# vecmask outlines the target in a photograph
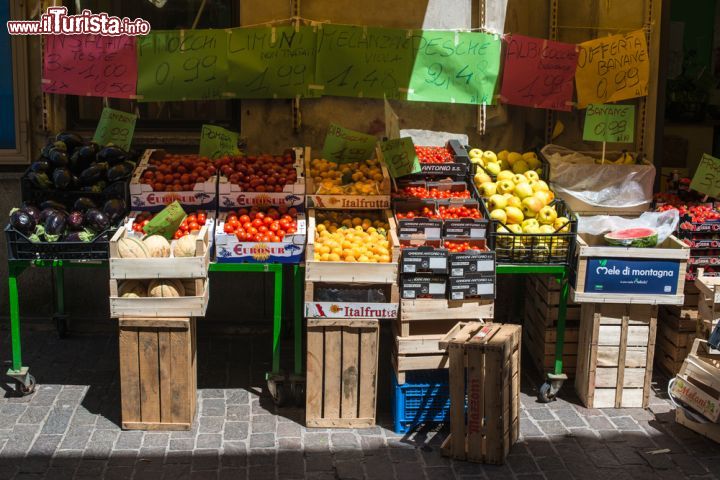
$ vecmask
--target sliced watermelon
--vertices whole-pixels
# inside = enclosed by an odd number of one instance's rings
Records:
[[[617,246],[643,248],[649,248],[657,246],[657,230],[650,228],[629,228],[610,232],[604,235],[604,238],[607,244],[613,246]]]

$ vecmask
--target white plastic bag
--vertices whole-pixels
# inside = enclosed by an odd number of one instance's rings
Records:
[[[603,215],[593,216],[579,216],[578,221],[578,233],[599,236],[612,231],[631,228],[638,228],[642,227],[656,229],[658,236],[658,244],[664,242],[669,236],[675,232],[679,222],[679,212],[674,209],[663,212],[646,212],[636,218],[627,218],[616,216]]]
[[[578,152],[553,144],[543,147],[542,153],[550,164],[550,181],[554,190],[561,197],[568,195],[594,207],[611,209],[616,208],[631,208],[651,204],[655,177],[655,167],[651,165],[634,165],[596,164],[595,159],[602,158],[602,152]],[[606,158],[612,160],[617,159],[622,152],[606,152]]]

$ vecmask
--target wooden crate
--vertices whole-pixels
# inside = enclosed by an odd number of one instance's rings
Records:
[[[353,263],[341,261],[336,262],[326,261],[314,261],[314,255],[315,251],[316,209],[308,209],[306,263],[306,271],[305,275],[306,281],[334,283],[396,283],[398,274],[398,264],[400,256],[400,244],[396,234],[397,229],[394,217],[391,210],[383,210],[377,213],[391,226],[387,233],[389,242],[391,257],[391,263]]]
[[[698,269],[698,273],[695,284],[699,292],[697,304],[700,318],[698,329],[698,336],[708,339],[714,328],[720,320],[720,277],[709,277],[704,275],[704,269]]]
[[[181,297],[156,298],[152,297],[130,298],[122,298],[118,296],[119,283],[124,280],[110,279],[110,314],[111,318],[132,317],[154,318],[163,317],[177,317],[184,316],[201,317],[205,315],[209,298],[209,283],[207,278],[200,279],[183,279],[186,295]]]
[[[341,284],[307,281],[305,285],[305,305],[304,309],[306,318],[359,318],[394,319],[398,318],[399,298],[399,292],[397,283],[366,284]],[[330,301],[322,298],[317,294],[324,288],[331,288],[333,287],[346,288],[355,290],[361,294],[369,290],[375,289],[383,291],[383,296],[389,301],[385,302]]]
[[[121,258],[118,251],[118,242],[131,234],[125,226],[121,226],[109,242],[109,257],[110,278],[115,279],[179,278],[207,278],[212,238],[212,224],[202,226],[197,236],[196,243],[195,256],[191,257],[149,258]]]
[[[656,339],[655,363],[663,371],[670,376],[674,376],[679,370],[685,358],[689,352],[696,334],[698,325],[698,310],[685,307],[671,306],[661,306],[659,310],[658,325]]]
[[[122,428],[141,430],[190,430],[196,411],[197,377],[196,350],[196,318],[168,318],[158,319],[136,318],[121,318],[119,322],[119,353],[122,419]]]
[[[400,318],[401,322],[406,323],[412,321],[418,321],[442,319],[467,320],[477,320],[492,319],[494,310],[494,300],[473,299],[459,300],[437,299],[400,299]],[[406,335],[405,330],[400,333]]]
[[[519,438],[521,335],[521,327],[517,325],[484,325],[478,321],[458,324],[440,343],[440,348],[447,348],[450,361],[449,379],[451,408],[450,415],[451,433],[442,445],[442,454],[456,459],[493,464],[503,464],[512,446]],[[467,413],[465,407],[467,395]]]
[[[321,428],[361,428],[370,427],[375,424],[375,417],[379,336],[379,320],[339,319],[307,319],[307,328],[306,426]]]
[[[685,300],[684,295],[685,278],[690,249],[686,244],[672,235],[655,248],[631,248],[606,246],[601,236],[584,235],[577,235],[577,271],[576,280],[572,293],[574,301],[582,303],[605,303],[659,305],[683,305]],[[668,272],[662,285],[656,286],[660,291],[653,291],[647,284],[632,281],[654,279],[654,274],[637,272],[650,272],[660,268]],[[612,276],[612,280],[605,282],[605,277],[595,276],[597,271],[602,268],[606,271],[617,270],[618,273]],[[622,291],[612,291],[616,288],[622,283]],[[675,265],[669,266],[669,261]],[[667,294],[661,289],[667,289]],[[673,294],[670,289],[676,289]]]
[[[551,276],[541,275],[533,275],[527,277],[527,281],[526,285],[527,295],[534,300],[534,307],[545,321],[547,326],[555,325],[559,314],[559,309],[561,290],[560,284]],[[580,320],[580,305],[568,299],[566,311],[566,321]]]
[[[547,320],[535,309],[531,298],[527,297],[525,303],[525,316],[523,324],[523,346],[532,359],[531,364],[537,367],[539,373],[543,375],[549,371],[553,371],[555,364],[555,353],[557,333],[555,326],[547,326]],[[567,374],[569,378],[574,378],[577,364],[579,322],[575,321],[566,322],[563,352],[563,373]]]
[[[658,306],[627,304],[601,304],[586,304],[582,306],[577,366],[575,384],[578,395],[585,406],[589,408],[602,408],[647,407],[649,399],[657,324]]]

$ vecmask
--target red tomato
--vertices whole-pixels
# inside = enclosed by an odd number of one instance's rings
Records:
[[[261,218],[256,217],[252,222],[252,226],[256,228],[258,228],[264,225],[264,223]]]
[[[234,229],[231,224],[225,223],[224,226],[224,232],[228,234],[232,234],[234,233]]]

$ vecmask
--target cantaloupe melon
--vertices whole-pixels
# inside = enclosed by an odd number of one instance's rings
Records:
[[[145,238],[143,242],[149,250],[151,257],[170,257],[170,245],[168,241],[165,237],[158,235],[152,235]]]
[[[173,251],[175,257],[191,257],[195,256],[196,250],[196,245],[197,235],[186,235],[175,241]]]
[[[118,253],[121,258],[146,258],[150,257],[150,251],[143,241],[133,237],[124,237],[118,241]]]
[[[143,282],[139,280],[127,280],[120,283],[118,289],[118,296],[122,298],[138,298],[147,296],[147,285]]]
[[[147,293],[149,297],[164,298],[185,296],[185,289],[181,281],[176,279],[153,279],[148,286]]]

